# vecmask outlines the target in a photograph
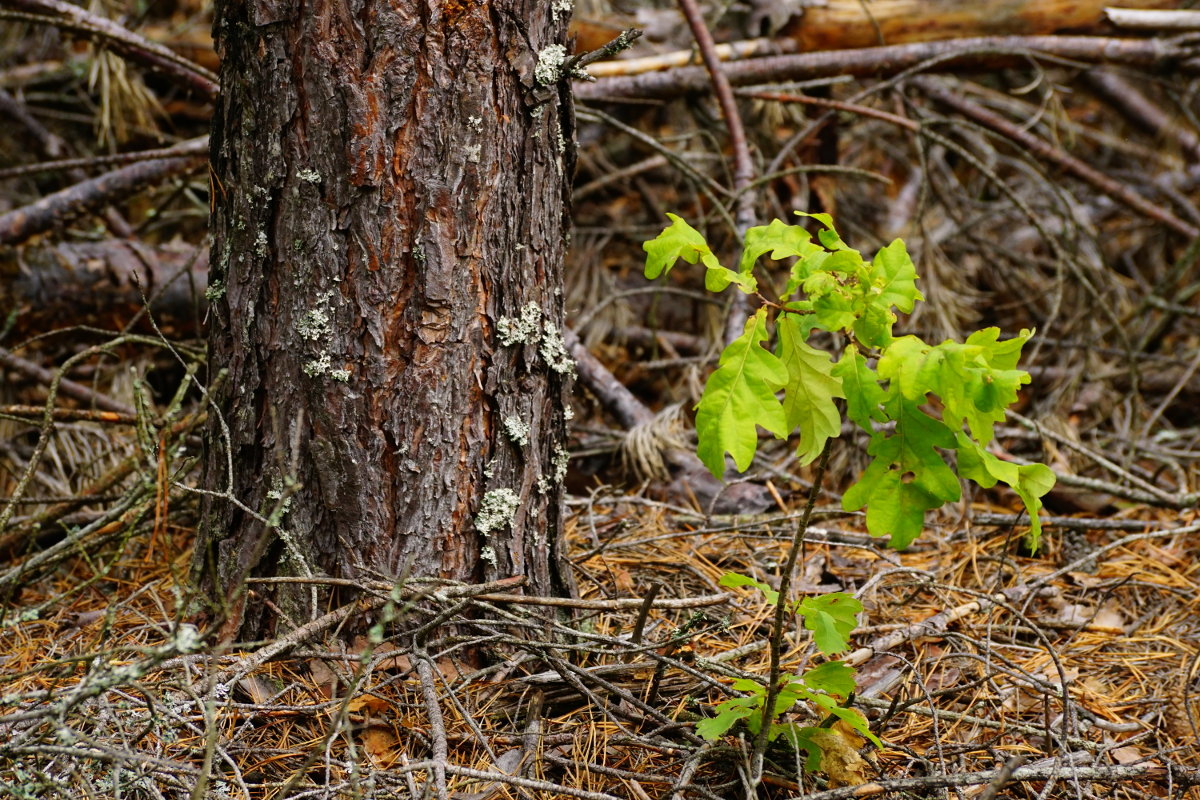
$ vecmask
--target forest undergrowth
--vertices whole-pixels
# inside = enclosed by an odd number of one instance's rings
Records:
[[[515,579],[475,585],[358,580],[361,598],[312,620],[289,620],[275,639],[214,649],[192,623],[188,580],[206,405],[195,376],[203,374],[209,187],[204,152],[211,102],[198,87],[215,66],[205,4],[182,2],[128,24],[197,66],[189,83],[72,39],[51,24],[62,9],[23,2],[0,25],[0,198],[0,740],[0,797],[208,798],[842,798],[857,797],[1200,798],[1200,524],[1195,509],[1200,493],[1200,104],[1190,50],[1162,70],[1013,42],[916,53],[914,66],[878,67],[869,48],[849,51],[838,73],[797,59],[789,77],[738,78],[712,96],[687,89],[688,66],[635,75],[635,60],[693,48],[692,34],[675,6],[576,11],[580,37],[641,24],[648,34],[595,83],[579,84],[575,225],[565,291],[577,364],[567,517],[576,598],[526,598]],[[748,680],[769,673],[773,609],[761,591],[727,586],[730,572],[776,588],[816,477],[792,441],[760,437],[748,472],[717,482],[697,461],[693,411],[739,309],[683,268],[650,286],[642,246],[668,225],[667,211],[689,219],[726,263],[738,262],[738,231],[799,210],[832,214],[844,238],[870,254],[903,237],[926,301],[895,326],[933,343],[988,327],[1035,330],[1021,364],[1033,378],[997,429],[989,452],[1009,463],[1045,462],[1055,473],[1036,553],[1026,546],[1030,519],[1014,493],[976,487],[927,517],[920,538],[900,553],[869,533],[864,513],[843,510],[842,495],[868,465],[868,437],[845,426],[825,468],[791,582],[796,597],[848,592],[864,606],[843,661],[858,670],[852,699],[882,748],[798,705],[782,719],[836,732],[817,770],[781,738],[753,765],[754,734],[740,725],[707,739],[696,728]],[[29,232],[36,200],[134,163],[134,189]],[[781,660],[792,673],[821,663],[808,631],[797,624],[782,640]],[[742,17],[707,14],[719,40],[749,38]],[[1120,36],[1132,51],[1148,35],[1099,29],[1096,48]]]

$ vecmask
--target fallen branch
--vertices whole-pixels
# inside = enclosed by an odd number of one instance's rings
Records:
[[[1016,769],[1007,778],[1010,783],[1022,783],[1032,781],[1060,780],[1099,783],[1117,783],[1138,779],[1150,781],[1157,784],[1168,783],[1177,788],[1200,785],[1200,770],[1171,763],[1165,766],[1147,764],[1098,766],[1081,766],[1052,763],[1044,766],[1033,765]],[[1002,768],[987,771],[929,775],[916,777],[889,779],[856,786],[848,786],[804,795],[805,800],[847,800],[890,793],[911,793],[940,788],[989,785],[1005,775],[1006,769]]]
[[[1132,30],[1153,31],[1162,31],[1166,30],[1183,31],[1200,30],[1200,10],[1157,10],[1122,8],[1105,8],[1105,16],[1115,26]]]
[[[7,213],[0,217],[0,246],[17,244],[77,217],[143,192],[149,186],[192,171],[206,163],[207,156],[190,156],[154,160],[132,164],[93,179],[79,183],[41,199],[33,204]]]
[[[0,5],[24,12],[32,17],[26,21],[44,23],[100,41],[131,61],[163,74],[209,99],[215,99],[219,90],[217,76],[200,66],[176,54],[166,47],[137,34],[111,20],[61,0],[0,0]]]
[[[697,63],[697,55],[694,48],[644,57],[601,61],[587,67],[588,74],[595,78],[635,75],[689,65]],[[714,45],[714,53],[721,62],[796,52],[799,47],[791,39],[759,38]]]
[[[1115,108],[1129,121],[1157,140],[1173,139],[1188,156],[1193,164],[1200,162],[1200,136],[1169,115],[1159,106],[1152,102],[1125,78],[1111,70],[1103,69],[1092,69],[1081,74],[1082,80],[1100,97]],[[1200,12],[1190,12],[1199,18]]]
[[[1200,74],[1200,49],[1186,41],[1079,36],[992,36],[834,51],[823,51],[767,57],[723,64],[722,69],[732,85],[741,86],[752,84],[815,79],[846,75],[861,77],[891,76],[931,61],[930,70],[956,72],[1026,66],[1032,60],[1071,61],[1091,64],[1106,63],[1155,71],[1173,70],[1187,74]],[[632,99],[670,99],[683,94],[708,92],[710,84],[705,67],[685,67],[665,72],[599,79],[592,83],[577,82],[574,87],[576,98],[588,101]]]
[[[129,416],[136,416],[136,410],[132,407],[94,391],[88,387],[62,377],[58,384],[58,392],[91,405],[98,409]],[[15,355],[5,348],[0,347],[0,366],[20,372],[37,381],[50,386],[54,381],[56,376],[55,372]]]
[[[91,325],[127,329],[135,320],[146,315],[146,300],[160,329],[169,335],[188,337],[199,336],[199,324],[205,312],[204,292],[208,282],[208,248],[170,243],[159,245],[109,239],[101,241],[42,241],[0,252],[0,308],[19,311],[12,330],[18,335],[33,335],[66,325]]]
[[[866,3],[861,0],[823,0],[818,3],[805,3],[804,13],[787,26],[781,34],[796,40],[804,51],[824,50],[953,38],[962,36],[1051,34],[1066,30],[1077,31],[1100,27],[1104,24],[1106,7],[1112,0],[959,0],[889,0]],[[1122,5],[1143,9],[1173,8],[1181,4],[1176,0],[1123,0]]]
[[[4,90],[0,88],[0,113],[5,114],[22,125],[35,141],[42,154],[53,159],[59,159],[69,152],[69,147],[63,139],[49,130],[30,112],[26,106]],[[106,208],[103,212],[104,219],[112,233],[119,237],[125,238],[133,236],[133,229],[115,208]],[[66,167],[66,173],[70,180],[80,182],[88,180],[89,176],[81,167]]]
[[[729,135],[730,145],[733,152],[733,188],[736,201],[735,224],[735,238],[740,243],[755,220],[754,194],[751,190],[755,171],[742,121],[730,83],[721,67],[721,60],[711,34],[706,25],[696,0],[676,0],[690,27],[708,73]],[[727,314],[723,341],[728,345],[741,335],[749,315],[749,297],[737,291],[732,297]]]

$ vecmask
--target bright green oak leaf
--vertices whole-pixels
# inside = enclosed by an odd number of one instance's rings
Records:
[[[743,251],[738,270],[742,274],[750,275],[757,260],[764,254],[769,252],[772,258],[777,260],[790,257],[797,257],[802,260],[811,255],[821,251],[820,247],[811,241],[811,235],[799,225],[789,225],[777,219],[766,226],[751,227],[746,233]]]
[[[999,341],[1000,330],[996,327],[988,327],[972,333],[966,340],[965,344],[983,347],[987,362],[992,368],[1000,370],[1016,370],[1023,346],[1034,334],[1034,330],[1024,329],[1016,336],[1004,341]]]
[[[840,289],[840,284],[833,273],[822,270],[813,272],[803,279],[800,287],[810,298],[823,296]]]
[[[881,407],[886,394],[879,382],[880,378],[875,371],[868,366],[866,360],[855,346],[848,346],[840,359],[833,367],[832,374],[841,379],[847,402],[847,416],[869,434],[874,432],[872,422],[882,422],[887,418]]]
[[[852,298],[841,292],[835,292],[824,296],[814,301],[813,313],[810,319],[806,321],[806,326],[810,331],[815,327],[832,333],[851,329],[856,320]]]
[[[1026,508],[1030,519],[1029,543],[1031,550],[1036,551],[1040,543],[1041,528],[1040,513],[1042,507],[1041,498],[1052,489],[1056,481],[1054,473],[1046,466],[1039,463],[1020,465],[1001,460],[964,433],[959,432],[956,437],[958,449],[958,471],[961,476],[975,482],[984,488],[992,488],[998,482],[1004,482],[1020,497]]]
[[[763,700],[762,695],[758,696],[730,698],[717,706],[718,714],[714,717],[698,721],[696,728],[697,734],[709,741],[713,741],[721,737],[741,719],[752,720],[761,719],[761,708]]]
[[[750,587],[759,590],[764,596],[769,605],[774,605],[778,600],[778,592],[769,585],[739,573],[727,572],[719,579],[719,585],[727,588]]]
[[[751,678],[741,678],[733,681],[732,686],[735,690],[748,692],[752,695],[756,695],[765,696],[765,690],[762,684],[756,680]]]
[[[849,646],[849,636],[857,623],[856,615],[863,610],[862,604],[852,595],[841,592],[832,592],[827,594],[803,598],[797,606],[797,610],[804,618],[804,627],[813,633],[815,644],[823,654],[828,655],[846,650]]]
[[[805,672],[800,676],[800,680],[811,689],[815,691],[821,691],[843,700],[853,694],[855,687],[855,670],[841,661],[828,661]]]
[[[644,243],[643,248],[647,254],[645,269],[645,276],[652,280],[670,271],[679,258],[683,258],[687,263],[694,264],[701,259],[706,266],[719,266],[719,262],[713,254],[702,234],[677,215],[668,213],[671,225],[666,228],[655,238]]]
[[[783,683],[777,696],[773,718],[777,718],[794,706],[799,699],[808,697],[811,693],[808,687],[800,681],[793,679],[787,679]]]
[[[787,415],[775,393],[786,385],[789,377],[787,368],[777,356],[759,345],[767,338],[766,309],[760,309],[746,324],[743,335],[728,345],[721,355],[718,369],[708,378],[702,398],[697,406],[696,425],[698,440],[697,454],[715,477],[720,478],[725,471],[725,452],[731,453],[738,471],[746,471],[757,449],[757,425],[782,438],[788,435]]]
[[[913,263],[902,240],[896,239],[889,245],[879,250],[871,264],[871,292],[886,307],[894,306],[904,313],[912,313],[915,301],[924,299],[923,295],[916,289],[917,274]]]
[[[796,260],[790,268],[789,279],[781,296],[787,298],[794,296],[803,285],[812,275],[823,272],[822,266],[829,258],[831,254],[818,246],[814,245],[817,249],[812,253],[803,258]]]
[[[802,319],[798,315],[784,314],[777,321],[780,359],[787,368],[789,379],[785,387],[783,404],[788,428],[794,430],[799,429],[801,438],[797,454],[801,466],[809,464],[820,455],[829,439],[839,437],[841,429],[841,415],[834,398],[845,398],[840,379],[832,375],[832,360],[828,352],[816,349],[807,344],[802,328]]]
[[[840,719],[878,747],[882,748],[882,742],[870,731],[868,722],[857,710],[840,705],[839,698],[827,693],[818,693],[814,691],[806,691],[801,693],[801,698],[811,702],[824,712]],[[853,676],[851,676],[851,683],[850,690],[853,691]],[[844,699],[850,694],[848,692],[840,697]]]
[[[643,248],[647,254],[644,276],[653,280],[668,272],[680,258],[691,265],[700,261],[706,268],[706,287],[711,291],[721,291],[731,283],[736,283],[743,292],[750,293],[756,291],[756,282],[752,276],[739,274],[722,266],[711,250],[703,236],[685,221],[676,215],[668,213],[671,224],[655,238],[644,243]]]
[[[925,512],[962,496],[958,479],[935,448],[955,448],[955,436],[944,424],[921,411],[917,403],[896,392],[885,401],[885,410],[896,423],[893,433],[875,432],[867,452],[875,458],[860,478],[843,496],[843,509],[852,511],[867,507],[867,527],[872,536],[891,536],[890,546],[896,549],[907,547],[922,531]]]
[[[997,355],[994,351],[1000,348],[1012,349],[1010,342],[996,343],[981,337],[964,344],[946,342],[938,346],[944,356],[935,363],[929,363],[928,368],[937,372],[929,378],[937,382],[937,392],[943,403],[943,418],[949,426],[957,430],[966,423],[973,437],[985,446],[992,440],[995,424],[1005,419],[1005,410],[1017,401],[1020,386],[1030,381],[1029,374],[1019,369],[997,366],[1014,362],[1015,358],[1005,354]],[[1017,345],[1015,356],[1019,356],[1020,341]],[[994,327],[983,332],[998,331]]]
[[[757,290],[757,281],[752,275],[743,275],[718,264],[714,266],[704,262],[707,268],[705,276],[705,284],[706,290],[716,293],[721,292],[732,283],[736,285],[746,294],[751,294]]]
[[[863,259],[859,251],[851,249],[844,249],[831,252],[828,258],[823,260],[818,267],[822,270],[831,273],[841,275],[844,279],[848,276],[856,276],[865,266]]]
[[[825,732],[825,729],[813,726],[805,726],[795,723],[785,723],[773,727],[773,733],[777,736],[782,736],[784,740],[790,743],[797,752],[802,751],[806,753],[804,769],[809,772],[819,771],[824,752],[814,738]]]
[[[989,328],[972,334],[964,344],[948,340],[931,347],[915,336],[895,338],[885,349],[878,364],[879,374],[909,400],[918,400],[930,392],[937,395],[942,404],[942,416],[947,426],[957,432],[965,422],[975,438],[985,445],[992,439],[995,423],[1003,421],[1006,408],[1016,402],[1020,385],[1030,382],[1028,373],[1014,368],[1022,346],[1032,332],[1026,330],[1016,339],[998,342],[998,328]]]
[[[818,238],[825,247],[830,250],[851,250],[843,241],[834,226],[831,215],[824,213],[811,213],[795,211],[796,216],[812,218],[821,223],[825,229],[818,232]]]
[[[843,507],[847,510],[857,510],[866,506],[866,524],[871,535],[879,537],[890,536],[889,545],[897,550],[902,549],[919,537],[923,529],[925,512],[939,507],[944,503],[920,487],[902,480],[902,473],[878,458],[870,464],[856,483],[849,488],[843,497]]]
[[[733,682],[732,689],[749,693],[745,696],[729,698],[717,705],[718,716],[700,722],[697,726],[697,732],[709,740],[717,738],[725,733],[740,719],[744,720],[747,727],[753,734],[757,734],[763,724],[762,711],[766,698],[766,687],[754,679],[740,679]],[[774,719],[793,706],[798,698],[809,696],[806,687],[793,681],[783,685],[776,696],[774,712],[770,719]]]
[[[885,304],[875,302],[860,297],[854,305],[855,320],[851,328],[856,339],[864,345],[873,348],[883,348],[888,346],[893,339],[892,332],[896,317]]]
[[[944,353],[927,344],[916,336],[908,335],[893,339],[882,352],[876,368],[880,377],[890,382],[890,386],[909,401],[920,401],[930,392],[937,392],[937,370],[926,363],[932,359],[937,361],[944,357]]]

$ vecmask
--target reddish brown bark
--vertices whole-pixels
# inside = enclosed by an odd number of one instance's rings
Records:
[[[561,278],[572,132],[564,91],[547,57],[565,38],[566,14],[539,0],[314,3],[225,0],[216,4],[216,35],[223,91],[214,120],[212,159],[215,204],[210,347],[211,371],[228,370],[208,433],[207,490],[230,493],[255,514],[217,497],[204,500],[195,567],[198,586],[249,636],[269,632],[268,615],[256,598],[243,606],[242,581],[256,575],[431,576],[467,581],[526,575],[531,593],[558,593],[566,588],[559,549],[565,401],[570,371],[556,350],[562,323]],[[309,589],[278,588],[270,596],[297,624],[320,610],[308,606]],[[290,477],[299,482],[276,532],[263,523]],[[515,495],[513,516],[490,512]]]

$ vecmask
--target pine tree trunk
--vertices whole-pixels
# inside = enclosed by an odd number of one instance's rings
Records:
[[[273,604],[297,625],[326,609],[313,607],[311,587],[244,584],[255,576],[438,577],[466,582],[525,574],[531,593],[561,593],[567,589],[560,546],[566,398],[573,370],[561,346],[563,258],[573,134],[567,88],[557,69],[569,8],[542,0],[289,2],[217,0],[214,27],[223,84],[212,135],[213,237],[210,290],[210,375],[216,381],[203,486],[213,494],[204,498],[193,570],[196,583],[227,635],[262,636],[273,630]]]

